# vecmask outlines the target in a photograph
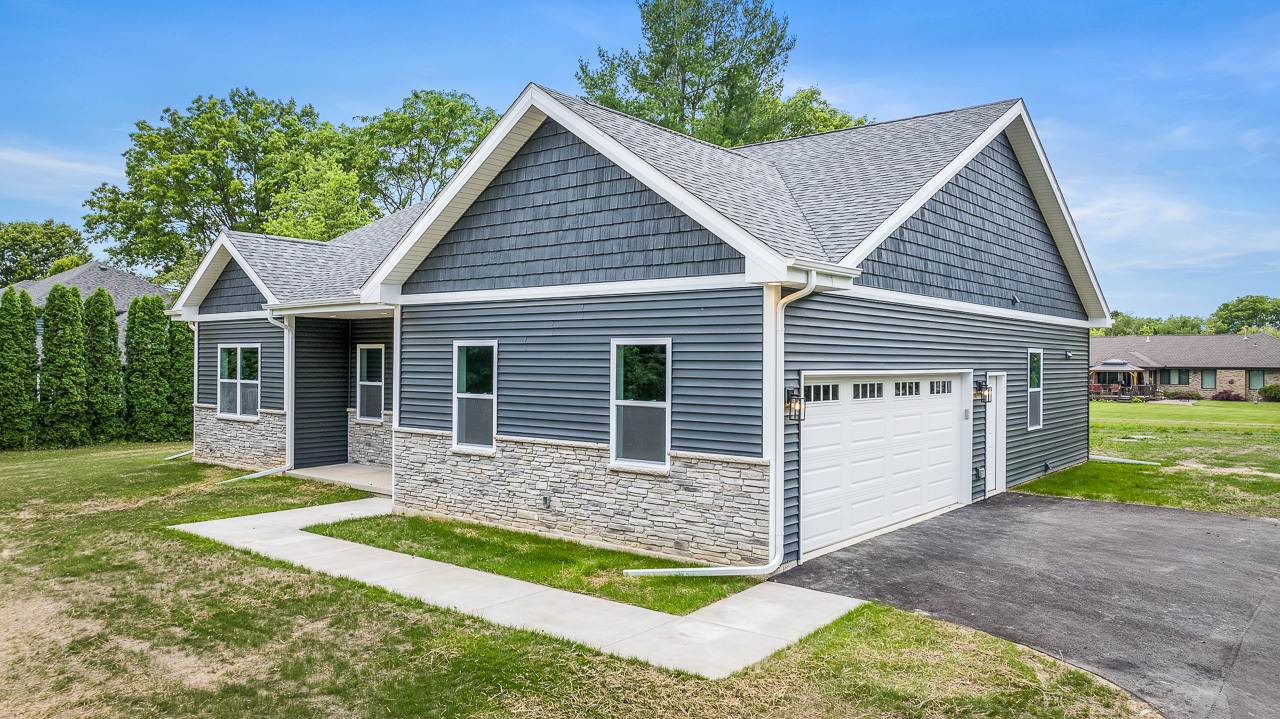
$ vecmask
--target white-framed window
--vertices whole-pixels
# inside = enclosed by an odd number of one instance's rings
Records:
[[[358,344],[356,351],[357,356],[356,399],[357,418],[382,421],[384,405],[385,344]]]
[[[454,342],[453,411],[453,442],[455,446],[465,446],[493,448],[496,431],[497,340],[461,340]]]
[[[879,382],[867,383],[859,383],[855,382],[852,387],[853,394],[852,399],[856,400],[873,399],[879,399],[883,398],[883,383]]]
[[[930,394],[933,395],[952,394],[952,380],[936,380],[934,381],[930,381]]]
[[[920,381],[897,381],[895,384],[895,396],[899,397],[910,396],[916,396],[920,395]]]
[[[611,339],[611,380],[610,431],[611,459],[615,462],[667,466],[670,441],[671,409],[671,338],[653,339]]]
[[[1043,427],[1043,349],[1028,349],[1027,418],[1027,430],[1034,430]]]
[[[827,384],[806,384],[804,388],[804,398],[806,402],[812,402],[816,403],[825,402],[838,402],[840,385],[836,383],[829,383]]]
[[[260,384],[259,375],[260,345],[219,345],[218,347],[219,363],[218,386],[218,414],[226,416],[245,417],[257,417],[259,408]]]

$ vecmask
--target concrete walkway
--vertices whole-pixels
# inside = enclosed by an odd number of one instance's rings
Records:
[[[284,475],[345,486],[389,497],[391,495],[392,479],[391,468],[347,463],[300,469],[288,470]]]
[[[391,513],[390,499],[373,498],[362,500],[173,526],[180,530],[311,569],[374,585],[438,606],[454,609],[505,626],[534,630],[589,646],[601,651],[715,679],[722,678],[755,663],[861,605],[861,600],[767,581],[682,617],[342,540],[300,531],[305,526]]]

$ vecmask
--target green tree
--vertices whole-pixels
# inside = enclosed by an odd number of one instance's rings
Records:
[[[48,276],[54,263],[62,258],[72,256],[91,259],[86,241],[77,230],[65,224],[50,219],[40,223],[29,222],[0,223],[0,287],[26,280],[40,279]]]
[[[119,343],[119,329],[117,324],[114,300],[105,288],[99,287],[84,303],[86,333],[85,340],[86,375],[86,404],[89,438],[95,442],[109,441],[120,437],[123,406],[122,370]]]
[[[29,354],[35,343],[34,328],[30,328],[31,337],[27,336],[28,328],[20,295],[10,286],[0,296],[0,417],[5,418],[0,424],[0,450],[26,449],[34,444],[34,422],[37,396],[29,365]]]
[[[193,333],[186,323],[169,322],[169,371],[168,384],[169,388],[170,438],[176,441],[192,439],[193,426],[194,340]]]
[[[268,221],[263,228],[265,233],[315,240],[328,240],[364,225],[380,216],[378,210],[362,192],[359,176],[355,172],[345,169],[333,154],[305,158],[288,186],[274,198]]]
[[[1210,317],[1211,332],[1220,333],[1237,333],[1248,330],[1280,329],[1280,299],[1257,295],[1241,297],[1221,305]]]
[[[168,379],[170,375],[167,330],[168,319],[164,314],[164,300],[158,296],[135,297],[130,303],[126,324],[124,381],[126,421],[130,439],[142,441],[162,441],[169,437],[171,420],[169,408],[170,397]]]
[[[815,88],[806,88],[783,101],[783,73],[796,40],[788,31],[788,17],[777,15],[765,0],[639,0],[643,46],[634,52],[623,50],[615,54],[598,47],[598,66],[581,59],[577,76],[586,99],[713,143],[729,147],[812,132],[814,127],[837,129],[867,122],[829,106]]]
[[[21,290],[19,294],[19,305],[22,317],[19,339],[25,358],[22,374],[27,384],[27,396],[31,397],[32,407],[31,423],[34,430],[39,421],[39,389],[40,353],[38,337],[38,319],[40,312],[27,290]]]
[[[56,275],[83,265],[93,260],[92,255],[86,254],[80,255],[70,255],[60,258],[53,262],[46,274],[46,278]]]
[[[43,354],[40,366],[41,443],[55,447],[74,447],[89,441],[86,402],[85,326],[79,289],[58,284],[51,288],[46,298],[43,315],[43,331],[41,335]]]

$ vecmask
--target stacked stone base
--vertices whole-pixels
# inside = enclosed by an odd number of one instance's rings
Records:
[[[358,464],[385,467],[390,467],[392,463],[392,432],[393,412],[384,412],[382,422],[357,419],[355,408],[349,408],[347,412],[348,446],[348,462]]]
[[[241,469],[262,470],[283,466],[286,461],[287,436],[285,412],[261,409],[257,420],[243,420],[218,417],[215,406],[196,404],[194,408],[193,447],[195,461],[224,465]]]
[[[760,564],[768,559],[769,461],[755,458],[673,452],[668,473],[610,467],[608,445],[499,436],[491,453],[451,449],[450,433],[420,430],[396,430],[395,485],[396,511],[458,518],[722,565]]]

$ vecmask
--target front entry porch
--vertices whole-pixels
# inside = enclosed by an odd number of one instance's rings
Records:
[[[350,463],[344,463],[290,470],[285,475],[301,478],[341,485],[383,496],[391,496],[392,474],[391,468]]]

